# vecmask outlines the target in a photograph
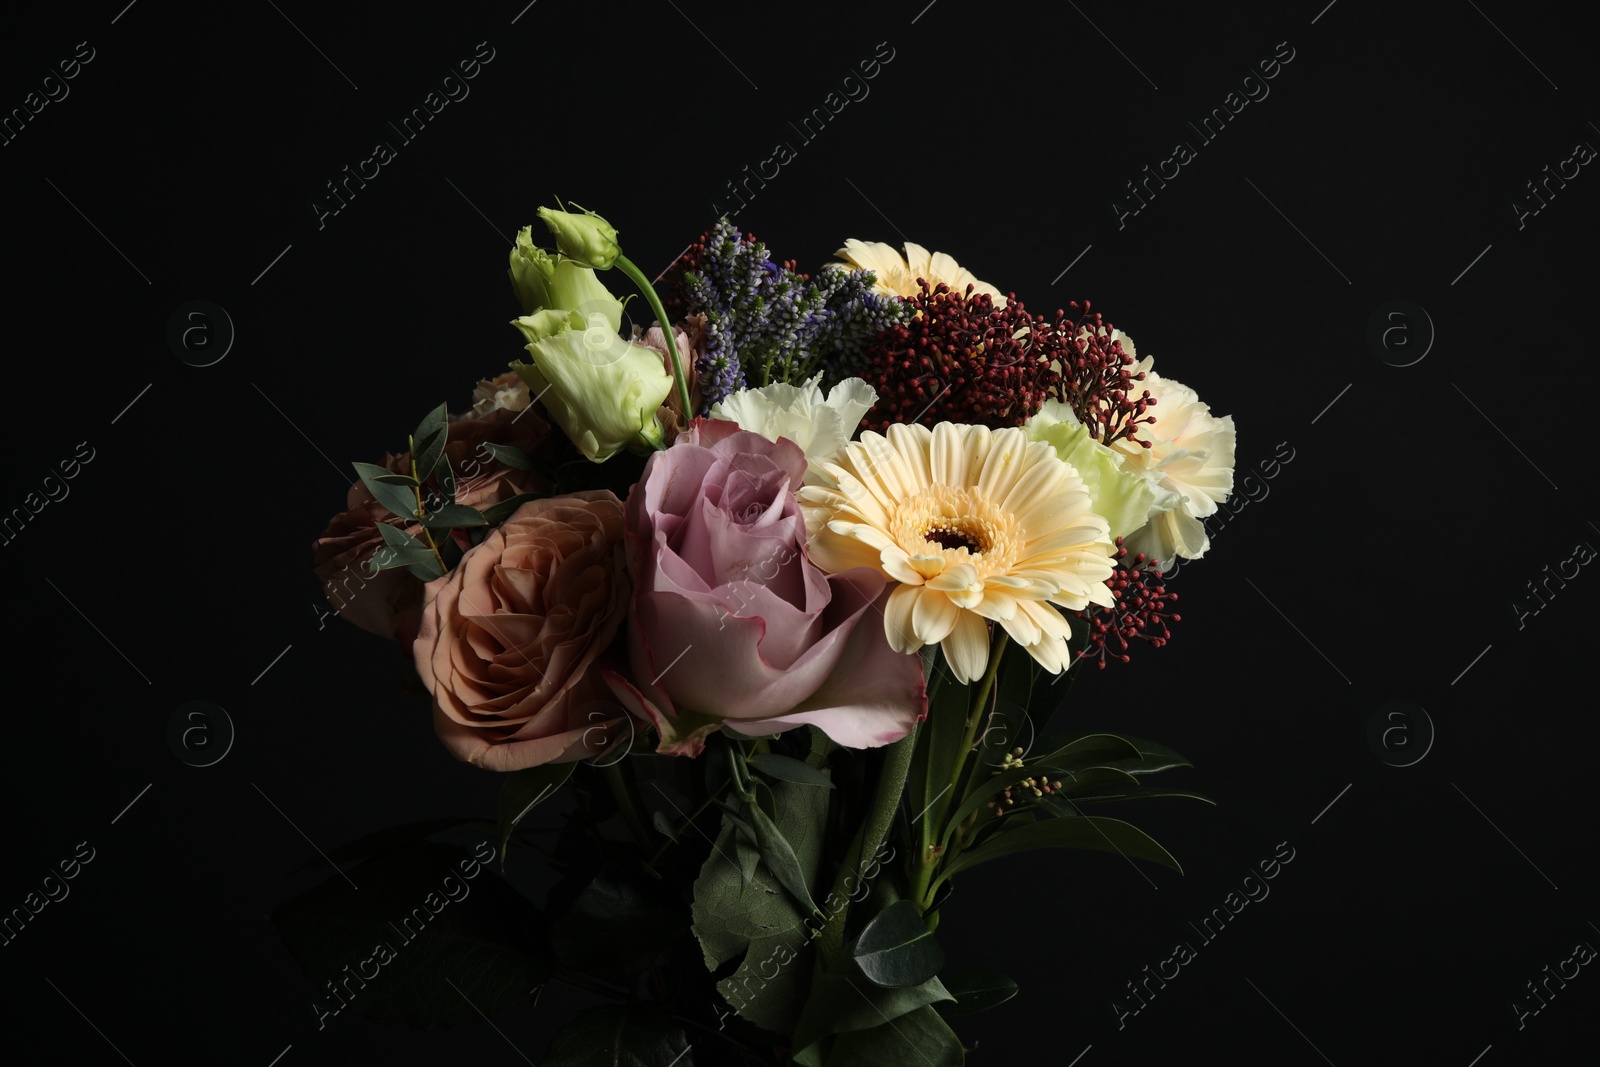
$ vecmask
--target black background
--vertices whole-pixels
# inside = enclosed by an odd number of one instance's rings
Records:
[[[519,355],[504,267],[513,232],[558,195],[605,213],[646,270],[662,269],[731,202],[723,188],[788,141],[797,154],[735,217],[783,256],[818,266],[849,236],[942,249],[1038,311],[1087,297],[1173,376],[1237,422],[1240,478],[1287,445],[1293,456],[1175,580],[1184,616],[1171,646],[1082,679],[1056,726],[1115,729],[1168,742],[1196,763],[1183,780],[1220,801],[1128,812],[1184,861],[1186,876],[1096,853],[1043,854],[963,875],[939,932],[954,965],[1011,972],[1022,995],[959,1026],[981,1063],[1160,1063],[1182,1054],[1270,1064],[1535,1063],[1587,1033],[1600,979],[1585,969],[1520,1028],[1510,1002],[1583,941],[1600,946],[1593,865],[1590,566],[1520,620],[1512,602],[1583,543],[1600,547],[1592,453],[1595,178],[1586,166],[1518,228],[1518,188],[1599,138],[1591,41],[1560,5],[1333,3],[1197,5],[599,4],[178,6],[48,5],[4,34],[0,108],[10,111],[84,40],[95,58],[1,150],[8,280],[6,512],[87,440],[94,460],[4,547],[8,591],[5,912],[83,840],[97,852],[70,887],[0,951],[6,1041],[18,1062],[149,1063],[532,1062],[584,995],[557,990],[488,1024],[426,1034],[386,1030],[348,1011],[317,1031],[311,989],[263,916],[307,881],[287,874],[323,849],[394,822],[492,813],[497,780],[446,755],[393,647],[321,613],[308,546],[343,499],[351,459],[379,460],[440,399],[464,408],[473,383]],[[186,767],[167,748],[166,719],[189,699],[216,701],[238,729],[226,760]],[[169,315],[196,298],[222,305],[237,330],[229,355],[209,368],[186,365],[165,342]],[[388,130],[482,41],[494,57],[412,144]],[[1210,945],[1189,929],[1285,841],[1295,858]],[[1189,130],[1283,41],[1294,56],[1211,144]],[[894,56],[810,144],[791,129],[883,43]],[[1199,956],[1120,1029],[1112,1001],[1182,940]],[[398,156],[320,227],[311,201],[382,139]],[[1181,139],[1198,155],[1121,226],[1111,202]],[[1366,340],[1370,315],[1397,298],[1425,307],[1436,337],[1413,314],[1388,360]],[[1367,729],[1388,700],[1421,706],[1392,741],[1387,766]]]

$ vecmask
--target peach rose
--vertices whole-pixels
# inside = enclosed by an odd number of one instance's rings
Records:
[[[630,588],[626,570],[623,503],[608,490],[592,490],[528,502],[463,557],[452,573],[427,584],[420,630],[412,647],[418,673],[434,698],[436,733],[456,758],[496,771],[512,771],[552,762],[569,762],[595,755],[630,736],[625,713],[590,666],[610,647],[626,614]]]
[[[395,640],[407,647],[416,635],[423,583],[402,568],[368,574],[366,563],[383,543],[377,524],[387,522],[412,535],[420,535],[420,524],[396,516],[376,501],[359,480],[350,486],[345,511],[335,516],[314,544],[314,573],[322,582],[329,602],[342,618],[372,633]],[[482,510],[522,493],[548,491],[553,487],[538,473],[513,469],[497,461],[484,446],[485,442],[511,445],[536,456],[549,438],[550,426],[534,412],[520,412],[501,408],[480,417],[469,415],[451,420],[445,453],[457,480],[457,503]],[[410,472],[410,452],[387,455],[381,465],[394,472]]]

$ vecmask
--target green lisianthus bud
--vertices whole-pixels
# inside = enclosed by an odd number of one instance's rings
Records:
[[[621,253],[616,229],[600,215],[589,211],[579,214],[540,207],[538,213],[556,239],[560,253],[583,266],[595,269],[609,269]]]
[[[532,314],[543,309],[577,310],[586,322],[591,313],[599,312],[614,330],[620,330],[624,303],[617,300],[591,269],[577,262],[549,252],[532,243],[531,227],[523,227],[510,254],[510,277],[525,314]]]

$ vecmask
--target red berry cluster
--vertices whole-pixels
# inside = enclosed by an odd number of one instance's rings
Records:
[[[1075,613],[1088,626],[1088,645],[1079,655],[1080,659],[1094,659],[1103,670],[1108,656],[1126,663],[1131,659],[1127,653],[1132,639],[1140,639],[1157,648],[1163,647],[1171,637],[1168,625],[1181,619],[1179,614],[1167,610],[1168,605],[1178,599],[1178,595],[1167,590],[1161,580],[1163,574],[1140,552],[1127,563],[1118,566],[1106,583],[1117,602],[1111,609],[1094,606]],[[1122,561],[1129,555],[1119,536],[1114,560]],[[1115,652],[1108,646],[1111,641],[1117,644]]]
[[[1068,308],[1078,316],[1069,320],[1066,311],[1058,309],[1048,329],[1055,340],[1050,354],[1061,363],[1059,399],[1071,405],[1081,422],[1090,428],[1094,437],[1108,445],[1125,438],[1148,449],[1151,443],[1138,437],[1139,427],[1156,420],[1145,412],[1156,402],[1145,389],[1136,389],[1135,383],[1144,380],[1144,373],[1129,370],[1137,361],[1122,349],[1120,340],[1112,340],[1112,326],[1098,313],[1090,313],[1090,302],[1070,302]]]
[[[954,292],[943,282],[934,287],[919,278],[919,294],[908,299],[915,313],[909,321],[892,326],[864,349],[862,378],[878,392],[879,400],[864,420],[864,428],[881,432],[894,423],[919,423],[930,426],[947,421],[999,428],[1020,426],[1059,390],[1060,376],[1040,344],[1051,337],[1045,320],[1027,312],[1022,303],[1010,294],[1005,307],[996,307],[988,294]]]

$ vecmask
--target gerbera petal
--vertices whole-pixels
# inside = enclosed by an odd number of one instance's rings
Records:
[[[913,616],[921,592],[918,587],[902,585],[894,589],[884,605],[885,633],[894,651],[906,653],[918,651],[924,643],[917,639]]]
[[[955,626],[962,613],[945,594],[923,586],[917,598],[913,612],[912,621],[917,638],[925,644],[941,643]]]
[[[987,626],[982,618],[969,612],[962,612],[956,625],[940,645],[947,661],[950,666],[954,680],[961,684],[967,684],[982,676],[987,667],[989,651]]]

